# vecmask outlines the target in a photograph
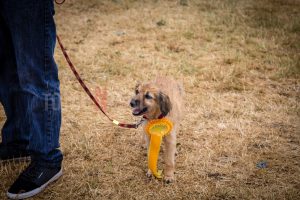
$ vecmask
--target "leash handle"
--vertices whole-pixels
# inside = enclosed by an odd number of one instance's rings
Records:
[[[75,67],[71,61],[58,35],[56,37],[63,54],[70,68],[80,84],[90,98],[104,115],[112,122],[118,126],[126,128],[138,128],[138,126],[142,123],[142,119],[139,123],[135,124],[129,124],[121,123],[116,120],[115,120],[108,116],[108,115],[103,109],[91,92],[82,79],[75,68]]]

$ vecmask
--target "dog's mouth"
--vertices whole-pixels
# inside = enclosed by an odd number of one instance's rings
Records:
[[[146,107],[142,109],[142,110],[138,108],[134,108],[132,114],[135,116],[139,116],[145,113],[146,111],[147,113],[148,108]]]

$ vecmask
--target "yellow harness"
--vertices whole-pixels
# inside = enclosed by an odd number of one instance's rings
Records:
[[[148,134],[150,138],[150,142],[148,150],[148,167],[151,171],[154,176],[159,179],[162,178],[162,170],[158,170],[157,167],[158,158],[162,139],[165,135],[168,135],[171,131],[173,127],[173,123],[171,121],[166,118],[161,118],[163,119],[158,119],[150,120],[145,127],[145,130],[147,134]]]

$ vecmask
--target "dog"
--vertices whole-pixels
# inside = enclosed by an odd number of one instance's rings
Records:
[[[152,82],[141,84],[137,84],[135,88],[135,93],[134,97],[130,100],[130,105],[132,109],[132,114],[135,116],[145,116],[142,118],[146,119],[142,124],[142,126],[146,126],[147,120],[157,119],[161,117],[165,117],[169,119],[173,124],[173,128],[170,134],[164,137],[165,150],[164,153],[164,161],[165,165],[164,170],[164,181],[171,184],[175,179],[174,175],[175,169],[176,139],[176,134],[178,131],[183,111],[183,98],[184,94],[183,87],[182,83],[171,78],[165,77],[158,77]],[[148,148],[149,147],[150,139],[147,133],[144,132],[143,136],[144,142]],[[146,176],[151,177],[152,175],[149,169]]]

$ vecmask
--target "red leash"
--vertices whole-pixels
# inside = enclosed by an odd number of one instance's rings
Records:
[[[91,99],[103,114],[112,122],[117,125],[121,127],[128,128],[138,128],[138,126],[142,123],[143,119],[139,122],[135,124],[130,124],[120,123],[117,121],[108,116],[108,115],[103,109],[91,92],[82,79],[75,68],[68,55],[66,51],[66,50],[62,44],[60,39],[59,36],[55,36],[57,37],[57,40],[65,58],[70,68],[74,74],[78,81],[81,85],[82,87]]]

